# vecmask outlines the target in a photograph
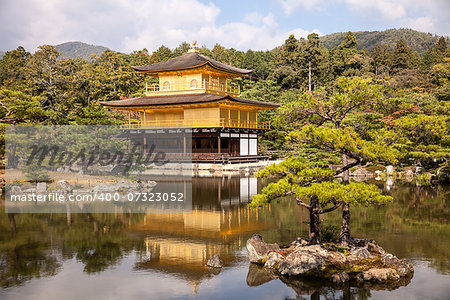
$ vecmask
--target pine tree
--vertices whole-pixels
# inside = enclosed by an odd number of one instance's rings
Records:
[[[398,152],[392,147],[386,143],[384,132],[372,133],[371,140],[364,139],[350,126],[345,123],[352,112],[369,108],[377,101],[379,87],[370,85],[368,80],[340,78],[333,94],[329,95],[318,95],[305,94],[297,101],[284,105],[281,109],[280,119],[285,123],[304,125],[301,129],[292,131],[289,135],[290,140],[297,143],[307,143],[341,156],[342,167],[335,172],[330,168],[307,163],[299,158],[288,160],[283,164],[270,166],[256,175],[262,177],[282,177],[278,181],[267,186],[260,195],[255,196],[252,203],[253,206],[266,203],[276,198],[291,195],[295,196],[298,204],[308,209],[310,213],[310,239],[313,244],[319,242],[319,215],[336,209],[343,205],[341,234],[339,241],[344,244],[350,242],[350,205],[360,204],[364,205],[385,203],[393,200],[391,197],[382,196],[374,185],[349,183],[349,171],[352,167],[369,162],[395,162]],[[336,180],[337,176],[342,178],[341,183]]]
[[[309,78],[309,74],[311,71],[311,81],[325,83],[328,79],[328,75],[329,71],[328,64],[328,50],[324,46],[320,44],[320,39],[317,33],[313,33],[308,35],[307,40],[303,40],[300,45],[300,64],[301,62],[299,73],[305,83]]]
[[[437,43],[436,44],[435,48],[437,52],[442,54],[446,52],[448,47],[447,46],[447,41],[444,36],[440,37]]]
[[[403,39],[400,39],[396,44],[394,49],[392,53],[392,68],[395,69],[403,69],[410,68],[412,64],[412,56],[413,54],[411,48],[407,45]]]
[[[385,44],[379,45],[381,44],[376,44],[369,55],[372,57],[376,75],[386,73],[389,71],[389,67],[391,63],[390,58],[391,54],[389,49],[387,45]]]
[[[361,54],[356,48],[357,44],[355,35],[350,31],[346,33],[343,41],[335,48],[330,51],[331,61],[331,67],[333,71],[333,75],[337,77],[344,75],[354,76],[355,75],[359,75],[362,67],[363,61]]]

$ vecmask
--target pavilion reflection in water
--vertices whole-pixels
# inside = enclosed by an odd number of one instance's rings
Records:
[[[262,188],[255,177],[224,177],[222,178],[193,178],[192,190],[193,208],[192,212],[176,213],[147,213],[142,222],[135,224],[130,224],[129,229],[134,233],[143,235],[146,252],[142,253],[136,267],[140,270],[157,270],[177,275],[189,281],[195,291],[201,280],[209,274],[205,266],[206,262],[213,254],[218,253],[226,263],[233,264],[236,260],[236,252],[243,248],[247,239],[251,234],[270,228],[273,222],[268,216],[270,212],[270,206],[259,208],[249,208],[248,204],[252,198]]]

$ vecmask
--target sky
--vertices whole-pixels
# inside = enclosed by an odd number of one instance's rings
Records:
[[[211,49],[217,43],[228,48],[234,48],[238,50],[269,50],[282,44],[290,34],[294,34],[297,38],[304,37],[313,32],[323,35],[336,32],[385,30],[391,28],[408,28],[440,35],[450,35],[450,0],[258,0],[70,0],[0,0],[0,50],[7,51],[22,46],[29,51],[35,51],[39,45],[49,44],[54,45],[70,41],[80,41],[91,44],[105,46],[113,50],[127,53],[145,48],[152,52],[163,45],[173,49],[184,41],[188,42],[197,41],[199,45],[204,45]]]

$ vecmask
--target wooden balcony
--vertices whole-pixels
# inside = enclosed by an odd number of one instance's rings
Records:
[[[182,127],[203,128],[215,128],[220,127],[231,128],[254,129],[261,129],[265,130],[270,129],[270,122],[250,121],[243,121],[224,119],[204,119],[202,120],[169,120],[147,121],[145,122],[137,120],[135,121],[132,120],[122,126],[122,128],[131,129],[143,129],[166,128],[178,128]]]
[[[150,85],[146,84],[146,89],[145,93],[147,96],[166,95],[170,95],[192,93],[204,93],[223,94],[232,96],[237,97],[240,95],[240,88],[239,86],[220,84],[204,80],[203,82],[199,82],[195,84],[173,84],[164,86],[160,86],[159,84]]]

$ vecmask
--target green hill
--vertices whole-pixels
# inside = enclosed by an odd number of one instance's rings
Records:
[[[367,48],[370,50],[378,43],[383,44],[387,44],[392,50],[399,39],[403,39],[414,50],[419,52],[419,54],[423,54],[428,48],[436,43],[439,37],[440,36],[417,31],[410,29],[405,29],[390,29],[382,31],[360,31],[354,32],[358,45],[358,49]],[[339,45],[344,38],[346,32],[340,32],[327,35],[320,37],[321,41],[325,47],[330,48]]]
[[[61,54],[60,58],[64,59],[80,57],[90,61],[90,55],[94,53],[99,57],[104,51],[109,50],[107,47],[101,46],[92,45],[80,42],[67,42],[55,46],[56,48]]]
[[[0,59],[3,58],[3,57],[6,52],[4,51],[0,51]]]

